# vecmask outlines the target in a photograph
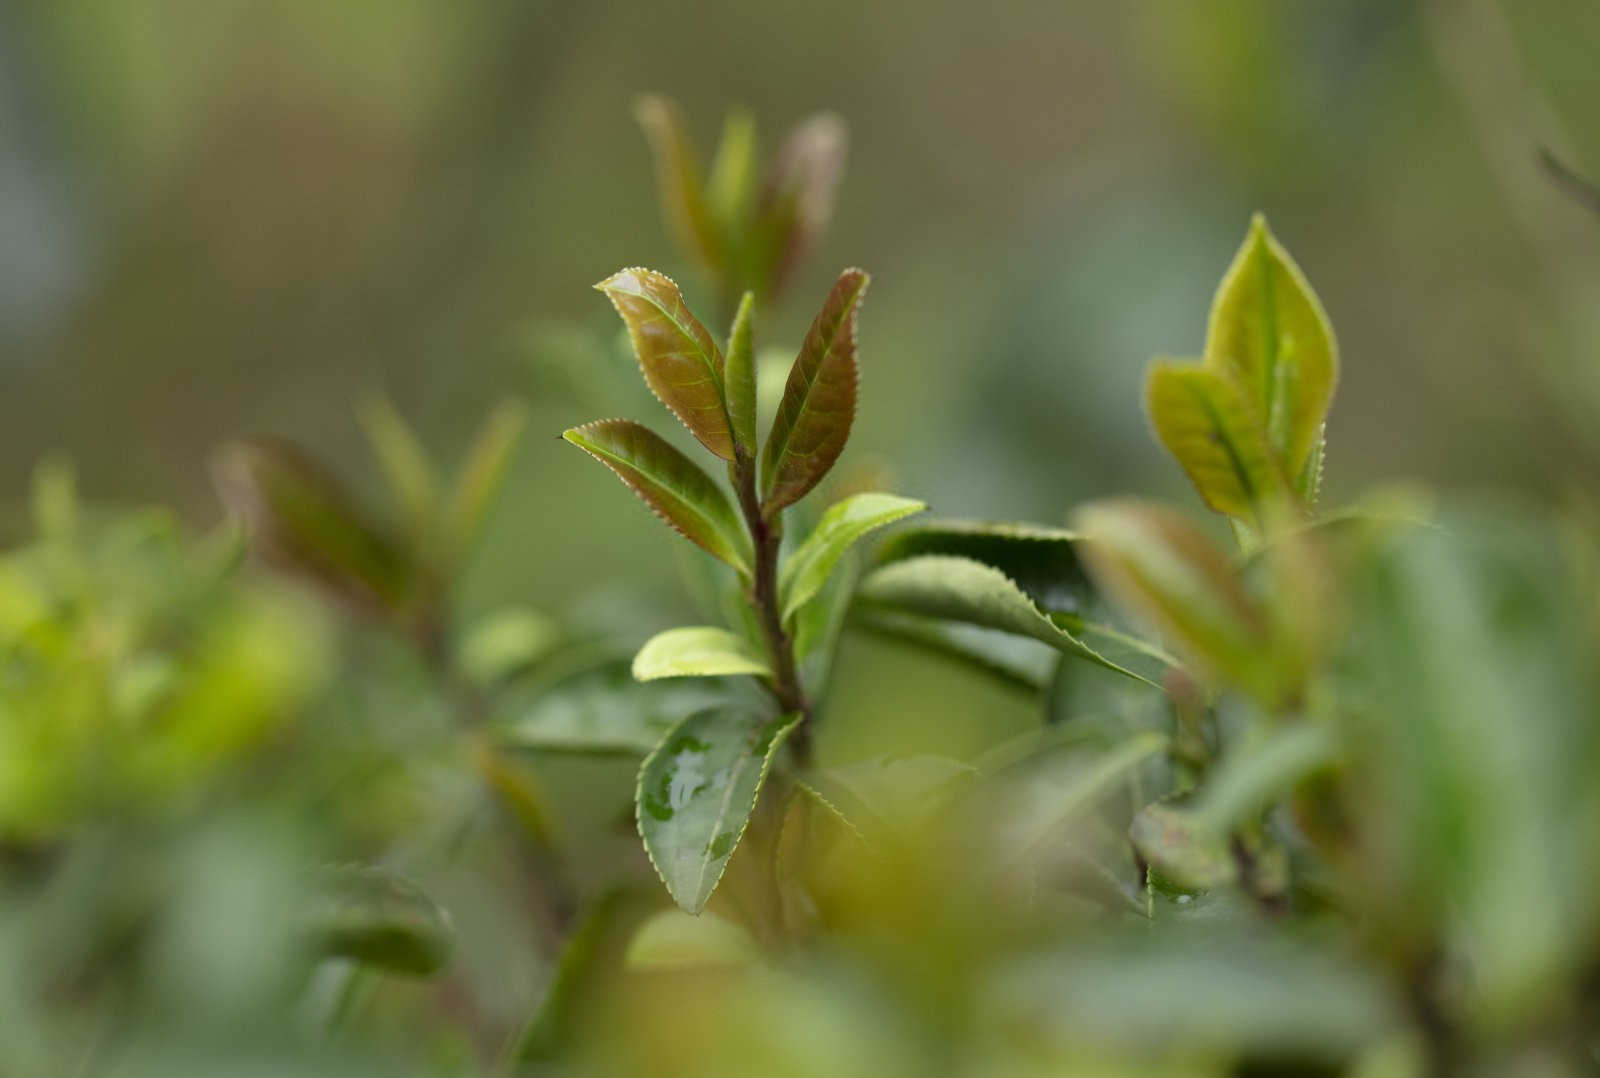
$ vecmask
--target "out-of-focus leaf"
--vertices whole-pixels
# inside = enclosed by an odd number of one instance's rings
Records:
[[[624,963],[631,969],[651,971],[744,966],[759,960],[760,952],[755,941],[743,926],[708,912],[691,915],[675,908],[656,913],[641,925],[628,947]]]
[[[257,440],[227,445],[213,461],[213,474],[219,494],[230,509],[245,521],[257,549],[268,558],[307,575],[345,595],[392,611],[404,604],[412,580],[411,567],[389,538],[369,523],[333,477],[300,451],[280,442]]]
[[[745,829],[773,759],[800,717],[769,719],[752,710],[725,706],[691,715],[668,734],[640,768],[636,800],[639,830],[651,861],[676,903],[691,914],[699,914],[714,890]]]
[[[1243,590],[1229,561],[1207,538],[1178,513],[1155,504],[1132,499],[1117,499],[1083,505],[1075,515],[1076,524],[1089,539],[1080,549],[1092,576],[1108,593],[1156,629],[1193,664],[1211,678],[1242,687],[1274,705],[1279,690],[1263,616]]]
[[[856,328],[861,301],[871,277],[860,269],[847,269],[841,274],[811,326],[792,369],[770,431],[762,459],[763,510],[769,517],[802,498],[832,468],[848,439],[854,415],[858,382]]]
[[[1148,680],[1110,661],[1050,620],[1014,582],[997,569],[966,558],[944,555],[921,555],[880,567],[867,576],[859,592],[862,601],[888,609],[938,619],[957,621],[1033,638],[1066,654],[1083,658],[1140,681]]]
[[[495,705],[495,713],[503,717],[496,727],[498,735],[508,745],[543,752],[645,755],[656,746],[671,728],[693,713],[729,702],[729,693],[717,683],[703,680],[667,680],[642,684],[633,678],[629,659],[610,659],[565,673],[550,683],[535,679],[528,685],[514,684]]]
[[[680,627],[660,633],[646,642],[634,658],[632,668],[633,676],[642,682],[663,678],[700,676],[750,675],[770,678],[772,673],[768,662],[752,644],[727,630],[715,627]]]
[[[852,614],[852,625],[888,638],[914,644],[967,663],[1007,684],[1030,691],[1040,691],[1050,684],[1061,659],[1054,646],[1044,644],[1035,639],[967,623],[877,607],[863,602]]]
[[[1145,385],[1146,410],[1158,438],[1184,469],[1207,505],[1216,511],[1240,519],[1262,531],[1288,493],[1285,476],[1270,455],[1261,418],[1253,402],[1224,373],[1195,363],[1158,362],[1149,369]]]
[[[458,559],[476,538],[489,508],[500,489],[513,454],[527,423],[526,407],[516,402],[506,402],[496,407],[485,422],[457,474],[443,520],[443,534],[448,557],[452,560]]]
[[[1252,815],[1258,813],[1306,777],[1330,765],[1338,750],[1337,730],[1329,723],[1304,721],[1279,727],[1251,742],[1233,746],[1197,797],[1190,813],[1204,837],[1219,841]]]
[[[1043,797],[1035,799],[1036,811],[1020,814],[1007,821],[1003,836],[1005,848],[1001,856],[1009,860],[1023,860],[1035,855],[1039,846],[1064,825],[1089,809],[1121,785],[1130,773],[1150,758],[1168,748],[1169,740],[1164,734],[1144,732],[1093,756],[1064,774],[1052,774],[1047,777]]]
[[[842,500],[829,507],[803,544],[787,560],[780,573],[779,589],[783,620],[788,623],[795,613],[818,593],[845,552],[865,534],[925,509],[925,503],[885,493],[859,493]]]
[[[758,181],[758,145],[755,118],[748,109],[734,108],[727,113],[712,164],[706,195],[709,210],[722,229],[725,236],[735,237],[741,229],[747,228]]]
[[[531,665],[551,652],[563,639],[562,630],[552,617],[528,608],[512,607],[485,616],[468,629],[459,645],[458,660],[463,671],[478,684],[492,685]]]
[[[780,150],[758,210],[760,237],[759,265],[763,268],[766,295],[780,291],[796,266],[809,254],[825,229],[832,214],[835,190],[844,166],[847,144],[847,129],[840,117],[824,112],[803,120],[790,134]]]
[[[386,870],[359,866],[340,866],[323,871],[315,907],[306,915],[306,930],[317,954],[352,959],[398,973],[428,976],[443,967],[453,948],[456,934],[449,916],[410,881]]]
[[[1129,828],[1129,840],[1149,868],[1154,879],[1183,891],[1205,891],[1233,882],[1237,876],[1237,867],[1225,836],[1213,836],[1188,810],[1162,803],[1147,805],[1135,816]]]
[[[966,762],[936,755],[919,755],[872,759],[817,771],[809,776],[808,792],[849,825],[849,829],[869,844],[905,835],[935,817],[979,775],[976,768]]]
[[[744,575],[749,575],[749,542],[729,499],[708,475],[682,453],[644,426],[627,420],[602,420],[567,430],[562,436],[606,464],[671,527]]]
[[[663,274],[637,267],[622,270],[594,286],[606,295],[624,321],[645,380],[653,393],[709,451],[727,461],[735,459],[734,441],[723,391],[724,357],[710,333],[689,310],[676,284]]]
[[[877,558],[880,565],[924,554],[958,555],[993,566],[1008,575],[1043,611],[1080,613],[1088,609],[1094,590],[1081,566],[1074,546],[1082,536],[1066,529],[1031,524],[949,520],[915,525],[897,532],[880,546]]]
[[[413,530],[419,533],[432,525],[438,501],[438,482],[433,463],[413,429],[386,396],[374,396],[363,402],[358,411],[358,417],[390,488]]]
[[[79,502],[76,471],[70,460],[60,455],[47,455],[38,462],[33,471],[30,494],[34,525],[40,537],[47,540],[59,540],[76,532],[79,516]]]
[[[686,251],[713,272],[720,272],[726,265],[725,248],[709,208],[696,160],[677,106],[665,98],[654,95],[643,95],[635,101],[633,114],[645,133],[655,161],[658,190],[663,213],[675,238]]]
[[[801,608],[796,615],[793,630],[794,647],[803,682],[808,688],[814,702],[820,702],[827,692],[833,663],[842,632],[846,624],[860,571],[852,560],[848,560],[829,577],[813,601]]]
[[[1256,214],[1247,237],[1225,275],[1214,300],[1209,321],[1204,359],[1207,368],[1227,374],[1252,402],[1252,413],[1261,420],[1268,444],[1284,476],[1300,478],[1318,445],[1338,378],[1338,356],[1332,330],[1320,303],[1296,264],[1269,231],[1264,216]]]
[[[734,440],[739,449],[753,461],[757,450],[757,381],[753,337],[754,293],[746,292],[741,299],[730,333],[726,361],[726,394],[728,415]]]

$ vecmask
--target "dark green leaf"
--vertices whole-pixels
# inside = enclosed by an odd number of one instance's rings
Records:
[[[634,678],[643,681],[674,677],[746,675],[770,678],[772,674],[769,664],[756,647],[737,635],[718,627],[682,627],[659,633],[645,644],[634,658],[632,669]]]
[[[318,954],[348,958],[399,973],[426,975],[440,970],[454,947],[455,933],[448,914],[429,899],[415,884],[385,870],[359,866],[341,866],[323,871],[315,908],[307,918],[307,929]]]
[[[848,497],[830,506],[806,540],[783,565],[779,581],[780,602],[785,623],[819,592],[840,559],[855,542],[867,533],[925,509],[925,503],[885,493],[860,493]]]
[[[562,436],[606,464],[671,527],[741,573],[749,574],[749,540],[726,494],[702,469],[649,429],[628,420],[602,420],[567,430]]]
[[[770,516],[803,497],[831,469],[847,442],[855,410],[857,389],[856,325],[861,299],[871,279],[864,271],[850,268],[840,275],[810,329],[790,373],[762,458],[763,511]]]
[[[1036,639],[1066,654],[1088,660],[1141,681],[1148,680],[1113,663],[1050,620],[1017,585],[997,569],[966,558],[944,555],[922,555],[878,568],[868,575],[859,592],[863,602],[895,611],[966,623]]]
[[[1300,477],[1318,444],[1338,378],[1338,355],[1333,333],[1321,305],[1299,268],[1268,230],[1264,217],[1257,214],[1215,297],[1208,327],[1205,360],[1206,367],[1229,376],[1252,402],[1252,413],[1261,418],[1266,439],[1285,476]]]
[[[709,332],[688,309],[676,284],[663,274],[639,267],[622,270],[594,286],[608,297],[627,327],[633,349],[650,390],[709,451],[727,461],[735,459],[734,442],[723,391],[724,357]]]
[[[753,710],[725,706],[692,715],[673,730],[647,758],[640,769],[637,792],[637,820],[647,853],[674,900],[689,913],[699,913],[713,892],[744,831],[774,756],[800,718],[767,719]]]

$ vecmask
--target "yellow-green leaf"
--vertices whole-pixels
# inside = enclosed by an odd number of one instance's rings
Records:
[[[771,671],[767,661],[749,642],[727,630],[715,627],[682,627],[662,632],[648,640],[633,659],[632,674],[639,682],[674,677],[744,675],[771,677]]]
[[[746,291],[742,297],[731,329],[725,365],[725,387],[728,417],[736,445],[747,456],[753,459],[757,448],[757,387],[756,364],[753,345],[753,326],[754,294]]]
[[[670,230],[681,246],[713,272],[721,272],[726,262],[724,247],[708,205],[697,165],[677,106],[666,98],[646,94],[635,101],[634,114],[648,140],[655,163],[660,202]]]
[[[727,113],[711,169],[706,196],[710,212],[725,231],[723,235],[732,235],[734,229],[745,226],[752,204],[757,184],[758,162],[757,132],[754,117],[748,109],[734,108]]]
[[[1297,265],[1272,235],[1263,216],[1257,214],[1213,301],[1204,358],[1208,368],[1227,373],[1248,397],[1263,422],[1267,442],[1286,476],[1299,477],[1313,452],[1333,398],[1338,376],[1337,346],[1326,313]]]
[[[375,396],[363,402],[358,411],[358,416],[389,485],[412,527],[420,531],[430,525],[437,502],[438,484],[432,461],[412,428],[387,397]]]
[[[845,552],[866,533],[926,509],[925,503],[890,494],[870,492],[852,495],[830,506],[806,540],[785,563],[780,573],[779,590],[783,619],[787,623],[799,609],[816,596]]]
[[[671,527],[741,573],[749,575],[749,543],[726,493],[692,461],[649,429],[631,421],[616,419],[594,422],[564,431],[563,438],[594,456],[612,470]]]
[[[1284,475],[1269,454],[1258,412],[1248,398],[1222,373],[1198,364],[1159,362],[1150,367],[1145,386],[1146,409],[1157,437],[1179,462],[1207,504],[1216,511],[1250,522],[1259,528],[1271,517],[1271,507],[1281,503],[1288,493]]]
[[[608,297],[627,327],[631,343],[649,388],[705,447],[724,460],[734,460],[734,443],[723,393],[723,355],[707,329],[690,312],[676,284],[664,275],[644,268],[628,268],[594,286]]]
[[[499,491],[527,421],[526,408],[518,402],[508,401],[496,407],[485,422],[465,459],[455,480],[443,519],[443,532],[449,558],[455,559],[460,557],[477,536],[490,507]]]
[[[763,509],[769,516],[802,498],[834,465],[848,438],[855,410],[857,389],[856,326],[861,300],[871,278],[860,269],[847,269],[841,274],[811,326],[791,371],[771,429],[762,461]]]

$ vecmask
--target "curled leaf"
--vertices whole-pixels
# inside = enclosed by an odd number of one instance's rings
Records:
[[[869,532],[926,509],[925,503],[885,493],[860,493],[841,500],[829,508],[805,541],[785,563],[780,574],[779,589],[783,620],[787,623],[799,609],[816,596],[841,558],[854,543]]]
[[[594,422],[564,431],[563,438],[594,456],[612,470],[672,528],[746,576],[749,572],[748,540],[727,496],[702,469],[648,428],[631,421],[617,419]]]
[[[664,275],[644,268],[628,268],[594,286],[606,295],[624,322],[647,385],[658,398],[708,450],[725,460],[734,460],[734,442],[723,392],[723,355],[707,329],[690,312],[676,284]]]
[[[724,629],[713,627],[684,627],[665,631],[651,638],[637,653],[632,666],[633,675],[639,682],[674,677],[698,676],[749,675],[771,677],[770,667],[758,650],[747,641]]]
[[[770,517],[807,494],[834,465],[848,438],[854,415],[857,391],[856,324],[861,301],[871,277],[860,269],[847,269],[841,274],[811,326],[790,374],[769,434],[762,461],[763,509]]]

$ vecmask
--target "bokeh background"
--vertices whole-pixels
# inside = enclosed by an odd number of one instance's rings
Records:
[[[29,470],[45,450],[68,450],[94,497],[173,503],[200,525],[220,515],[205,472],[212,447],[243,432],[288,436],[334,461],[358,487],[376,475],[351,413],[363,393],[385,390],[448,458],[492,400],[521,395],[533,408],[533,425],[464,595],[468,606],[515,599],[566,614],[626,589],[675,603],[674,568],[649,517],[555,432],[594,416],[540,364],[551,327],[610,336],[615,317],[588,285],[621,266],[644,263],[695,280],[661,226],[646,147],[629,113],[635,94],[655,89],[681,100],[705,154],[728,105],[752,107],[771,147],[789,124],[815,109],[837,110],[851,125],[850,158],[833,226],[764,338],[795,342],[837,268],[860,263],[876,275],[863,326],[864,397],[850,456],[947,515],[1059,520],[1075,501],[1131,490],[1195,503],[1180,474],[1147,437],[1137,387],[1149,357],[1199,351],[1209,296],[1253,210],[1263,210],[1320,292],[1339,334],[1345,368],[1330,428],[1329,494],[1334,503],[1395,476],[1556,499],[1600,473],[1600,218],[1540,166],[1541,148],[1579,175],[1600,176],[1600,5],[1553,0],[1146,3],[662,3],[387,0],[57,0],[0,7],[0,485],[17,529]],[[871,717],[919,698],[927,747],[958,751],[975,737],[962,716],[1023,706],[870,641],[846,662],[834,753],[886,749]]]

